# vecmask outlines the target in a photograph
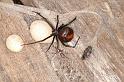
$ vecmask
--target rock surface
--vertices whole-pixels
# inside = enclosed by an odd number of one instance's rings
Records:
[[[123,66],[124,60],[124,4],[124,0],[21,0],[25,5],[16,5],[5,3],[0,2],[0,82],[124,82],[124,64]],[[80,36],[81,38],[79,42],[75,48],[70,48],[60,45],[64,52],[60,53],[56,53],[56,49],[53,46],[46,54],[45,50],[46,51],[50,44],[40,44],[40,43],[27,46],[19,53],[14,53],[8,50],[5,45],[6,39],[9,35],[13,34],[17,34],[22,37],[25,43],[33,41],[30,34],[29,29],[31,22],[37,19],[42,19],[41,17],[32,12],[33,11],[40,12],[43,16],[47,18],[55,27],[56,23],[56,15],[59,15],[60,23],[59,25],[64,24],[70,21],[76,16],[77,20],[70,25],[69,26],[73,28],[76,37]],[[81,59],[83,52],[87,46],[92,46],[93,50],[89,57],[84,60]]]

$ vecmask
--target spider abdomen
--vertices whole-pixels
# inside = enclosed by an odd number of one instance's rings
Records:
[[[61,42],[68,42],[72,40],[74,36],[74,34],[73,30],[69,27],[65,27],[58,30],[58,37]]]

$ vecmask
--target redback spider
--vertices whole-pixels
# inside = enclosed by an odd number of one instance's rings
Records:
[[[66,24],[61,24],[63,25],[58,26],[59,22],[59,17],[57,14],[57,23],[55,29],[54,27],[48,20],[39,13],[38,12],[34,12],[43,18],[50,26],[52,29],[52,34],[49,34],[51,35],[42,40],[29,43],[25,44],[22,45],[26,45],[38,43],[44,41],[49,38],[53,36],[53,39],[51,43],[46,52],[48,51],[54,42],[55,38],[57,42],[57,50],[61,50],[59,48],[59,39],[63,45],[67,47],[70,47],[75,48],[77,44],[79,39],[81,38],[79,36],[76,42],[73,46],[67,45],[66,43],[71,41],[74,37],[74,32],[72,28],[68,27],[68,25],[72,23],[72,22],[76,20],[76,17],[72,20]]]

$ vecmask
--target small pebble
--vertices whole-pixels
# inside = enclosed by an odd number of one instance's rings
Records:
[[[42,40],[47,37],[51,35],[49,34],[52,34],[52,29],[47,22],[41,20],[37,20],[33,22],[32,23],[30,27],[30,31],[32,38],[36,41]],[[43,43],[51,43],[52,41],[52,37],[42,42]]]
[[[20,52],[24,46],[22,46],[23,42],[23,41],[19,35],[13,35],[15,34],[11,35],[6,39],[6,45],[9,50],[13,52]]]

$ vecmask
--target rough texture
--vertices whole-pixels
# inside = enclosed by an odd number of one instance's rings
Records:
[[[0,60],[0,82],[124,82],[124,64],[123,66],[124,60],[124,15],[124,5],[123,7],[124,1],[122,0],[38,0],[22,0],[25,6],[13,5],[4,3],[0,3]],[[63,53],[57,53],[53,46],[46,54],[45,52],[50,44],[37,44],[26,46],[22,51],[18,53],[14,53],[8,50],[5,45],[6,39],[10,34],[17,34],[21,36],[26,43],[33,41],[29,32],[29,26],[31,22],[37,19],[43,19],[31,11],[36,11],[41,13],[45,17],[49,19],[55,27],[56,21],[56,15],[58,14],[60,17],[60,24],[65,23],[71,20],[76,16],[77,20],[69,26],[75,31],[75,37],[81,36],[81,38],[76,48],[68,48],[61,45],[61,49],[63,49]],[[90,57],[82,61],[81,57],[85,48],[89,45],[93,47],[93,51]]]

